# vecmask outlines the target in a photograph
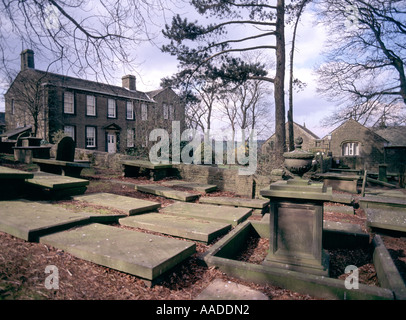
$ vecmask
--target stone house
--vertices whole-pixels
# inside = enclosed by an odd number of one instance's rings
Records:
[[[127,75],[122,78],[122,87],[47,72],[35,69],[34,54],[33,50],[26,50],[21,53],[21,69],[5,95],[6,122],[7,130],[23,126],[32,125],[34,135],[52,142],[52,135],[61,129],[75,140],[77,148],[83,148],[113,153],[122,152],[130,148],[146,147],[149,143],[148,139],[150,131],[156,128],[167,129],[170,133],[172,126],[172,121],[179,121],[181,130],[185,129],[185,108],[176,94],[171,88],[165,88],[150,92],[143,92],[136,90],[136,78],[132,75]]]
[[[319,140],[319,137],[303,125],[303,126],[298,124],[294,121],[293,126],[294,138],[301,137],[303,138],[302,150],[309,151],[314,149],[316,140]],[[272,153],[274,149],[275,140],[276,138],[274,134],[264,142],[261,148],[262,154]],[[289,136],[288,123],[285,124],[286,134],[286,144],[288,147]]]
[[[401,163],[405,164],[406,159],[405,155],[406,145],[406,126],[388,127],[367,127],[352,119],[344,122],[328,135],[322,139],[324,144],[328,145],[328,149],[331,153],[333,157],[333,166],[338,167],[347,167],[360,170],[366,168],[367,170],[377,172],[379,164],[387,163],[389,166],[388,171],[397,173]]]

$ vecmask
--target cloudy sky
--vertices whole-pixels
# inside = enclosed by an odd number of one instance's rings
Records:
[[[294,95],[294,121],[302,125],[304,124],[318,136],[323,138],[332,128],[324,128],[320,126],[321,119],[329,114],[334,107],[331,103],[322,99],[316,92],[316,77],[314,73],[316,65],[322,62],[322,51],[325,38],[326,37],[325,30],[321,27],[314,25],[315,18],[309,9],[302,17],[298,31],[295,56],[295,63],[294,76],[307,84],[306,89]],[[170,76],[177,71],[177,62],[175,58],[167,54],[160,52],[160,46],[167,41],[163,36],[158,36],[155,40],[155,46],[148,42],[137,48],[137,90],[144,91],[154,90],[159,88],[160,79],[164,77]],[[173,10],[178,12],[189,18],[198,17],[196,13],[190,12],[186,7],[181,9],[177,8]],[[166,14],[165,19],[161,18],[161,24],[154,27],[158,30],[163,29],[165,22],[169,23],[171,19],[172,14]],[[119,71],[116,74],[116,79],[112,79],[112,84],[121,85],[121,75]],[[286,52],[289,53],[290,49],[290,29],[287,29],[286,37],[288,46]],[[16,63],[19,63],[19,56],[21,49],[18,45],[15,53],[16,59]],[[47,62],[36,60],[36,66],[39,70]],[[4,101],[0,98],[0,111],[4,111]],[[225,124],[217,123],[219,129]],[[273,56],[273,52],[268,53]]]

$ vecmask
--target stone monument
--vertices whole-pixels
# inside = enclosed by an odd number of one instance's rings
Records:
[[[323,229],[323,203],[332,199],[332,187],[326,188],[323,183],[314,183],[301,177],[311,168],[314,154],[301,150],[302,138],[295,139],[295,151],[284,153],[285,167],[294,175],[293,179],[275,182],[267,189],[261,190],[260,195],[270,199],[270,250],[263,264],[268,266],[319,275],[329,276],[329,261],[328,254],[322,249]]]

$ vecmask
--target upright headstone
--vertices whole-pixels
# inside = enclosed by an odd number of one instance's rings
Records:
[[[67,137],[62,138],[58,144],[57,149],[56,160],[72,162],[74,161],[75,151],[75,143],[72,138],[67,136]]]

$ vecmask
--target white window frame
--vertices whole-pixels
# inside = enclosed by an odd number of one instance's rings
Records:
[[[66,91],[64,94],[64,113],[67,114],[74,114],[75,112],[74,93],[69,91]]]
[[[86,102],[86,115],[89,116],[96,116],[96,97],[91,95],[87,95]]]
[[[345,156],[359,156],[360,154],[359,142],[355,142],[353,141],[351,142],[347,142],[343,143],[342,148],[342,155]]]
[[[126,119],[129,120],[134,120],[134,105],[132,101],[127,101],[126,104]]]
[[[107,114],[108,118],[116,118],[116,100],[114,99],[108,99],[108,109]]]
[[[64,128],[64,133],[68,136],[70,136],[75,142],[75,126],[67,125],[65,125]]]
[[[169,108],[168,104],[164,103],[163,104],[163,117],[165,120],[169,119]]]
[[[148,120],[148,108],[146,104],[144,103],[142,103],[141,106],[141,119],[144,121]]]
[[[87,127],[86,128],[86,147],[88,148],[92,148],[96,147],[96,127],[89,126]]]
[[[127,131],[127,147],[129,148],[134,147],[135,143],[135,129],[133,128],[128,128]]]

